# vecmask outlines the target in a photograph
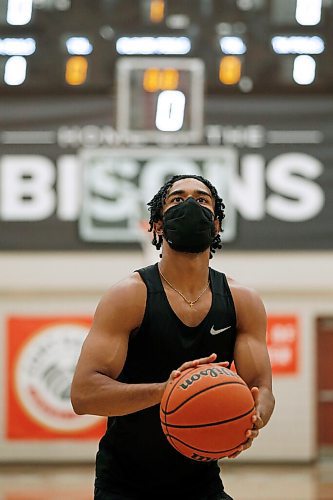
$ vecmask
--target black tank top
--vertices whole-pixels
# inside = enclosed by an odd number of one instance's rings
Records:
[[[159,416],[159,404],[144,410],[120,417],[109,417],[106,432],[100,442],[96,462],[96,486],[111,492],[133,495],[137,498],[175,498],[175,493],[186,498],[194,498],[198,495],[212,493],[221,489],[221,481],[219,477],[219,468],[216,462],[202,463],[185,457],[179,453],[169,444],[162,431]],[[181,321],[170,306],[162,284],[157,264],[137,270],[147,287],[147,299],[144,317],[140,328],[130,336],[126,361],[118,380],[127,383],[149,383],[166,381],[172,371],[186,361],[209,355],[214,351],[217,355],[217,360],[232,363],[236,333],[236,316],[233,300],[225,275],[210,268],[209,270],[212,293],[212,302],[210,310],[198,326],[189,327]]]

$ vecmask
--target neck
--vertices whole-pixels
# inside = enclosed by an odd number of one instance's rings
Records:
[[[159,268],[163,274],[170,282],[174,286],[184,292],[193,293],[202,290],[208,281],[209,273],[209,248],[207,251],[197,254],[193,254],[174,251],[170,248],[164,248],[163,251],[162,258],[159,264]]]

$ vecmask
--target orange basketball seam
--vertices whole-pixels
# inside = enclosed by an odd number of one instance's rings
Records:
[[[168,404],[172,393],[176,387],[176,385],[174,384],[169,393],[166,399],[165,405],[165,409],[167,409]],[[190,369],[185,370],[183,374],[179,378],[178,376],[177,382],[179,383],[184,377],[188,375],[189,372],[193,370],[194,369],[188,368]],[[168,425],[169,424],[165,423],[166,429],[166,434],[168,431]],[[161,403],[160,408],[160,409],[164,414],[164,410]]]
[[[184,405],[193,398],[199,395],[216,387],[222,386],[225,385],[233,385],[231,384],[241,385],[245,387],[248,387],[244,383],[237,381],[230,381],[226,382],[222,382],[205,388],[193,394],[174,409],[169,411],[164,410],[162,406],[161,411],[166,415],[170,415],[175,412],[177,411]],[[170,397],[171,393],[171,391],[169,395]]]
[[[167,425],[165,421],[161,422],[168,427],[179,428],[195,428],[208,427],[217,425],[221,425],[236,420],[240,419],[248,415],[254,410],[254,405],[250,410],[245,413],[232,418],[220,421],[207,423],[203,424],[188,425],[184,424],[180,425],[181,424],[172,424],[168,423]]]
[[[166,436],[170,439],[177,441],[182,444],[191,449],[204,453],[208,453],[219,454],[234,450],[236,448],[247,442],[247,438],[246,440],[231,448],[223,450],[216,451],[206,450],[201,449],[190,445],[178,438],[174,436],[167,434]]]
[[[168,395],[167,396],[165,404],[165,408],[167,408],[169,400],[171,396],[171,395],[176,388],[178,386],[173,382],[174,384],[171,389]],[[189,368],[182,373],[184,374],[180,376],[176,379],[178,384],[185,376],[187,376],[189,372],[193,370],[193,368]],[[164,413],[163,407],[162,410]]]

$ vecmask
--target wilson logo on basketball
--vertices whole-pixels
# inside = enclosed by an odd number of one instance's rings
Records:
[[[194,373],[191,377],[182,382],[179,386],[180,387],[185,390],[203,377],[210,377],[215,378],[219,376],[220,375],[224,375],[232,377],[237,377],[239,378],[237,374],[226,368],[222,367],[219,367],[215,368],[209,368],[202,370],[198,373]]]
[[[193,453],[190,458],[192,458],[194,460],[202,462],[209,462],[214,460],[214,458],[206,457],[196,454],[198,453]]]

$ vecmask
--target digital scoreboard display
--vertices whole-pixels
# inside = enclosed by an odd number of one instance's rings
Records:
[[[126,137],[131,136],[134,141],[144,137],[145,142],[163,136],[167,142],[168,138],[173,140],[176,132],[178,139],[183,139],[187,142],[197,142],[202,138],[203,122],[204,94],[204,63],[198,59],[165,58],[130,58],[126,57],[119,60],[116,67],[117,77],[117,131]]]

